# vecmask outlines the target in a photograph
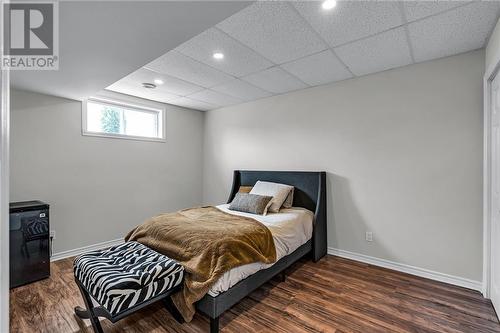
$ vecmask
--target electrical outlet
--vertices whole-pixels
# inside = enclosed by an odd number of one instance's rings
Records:
[[[56,232],[55,230],[51,230],[50,233],[50,238],[53,240],[57,239],[56,238]]]
[[[366,241],[371,242],[373,241],[373,232],[369,231],[367,231],[365,235],[365,237]]]

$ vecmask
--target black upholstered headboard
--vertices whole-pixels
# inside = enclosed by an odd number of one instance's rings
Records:
[[[313,252],[313,260],[317,261],[327,253],[327,231],[326,208],[326,172],[281,171],[250,171],[236,170],[234,172],[233,183],[228,203],[232,201],[240,186],[253,186],[258,180],[286,184],[295,187],[293,207],[302,207],[312,211],[315,216],[312,240]]]

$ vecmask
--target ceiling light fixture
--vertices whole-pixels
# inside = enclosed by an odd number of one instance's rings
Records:
[[[161,85],[164,84],[164,81],[160,79],[154,79],[154,83],[157,85]]]
[[[322,4],[322,8],[325,10],[330,10],[334,8],[337,4],[337,1],[335,0],[324,0]]]
[[[156,88],[156,85],[152,83],[142,83],[142,85],[143,87],[148,89],[152,89]]]
[[[213,58],[219,60],[223,59],[224,58],[224,54],[220,52],[216,52],[213,54]]]

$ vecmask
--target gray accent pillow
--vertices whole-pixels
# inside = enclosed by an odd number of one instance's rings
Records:
[[[229,207],[230,210],[238,211],[243,212],[261,215],[267,215],[267,210],[271,204],[272,196],[267,196],[245,193],[236,193],[234,198]]]

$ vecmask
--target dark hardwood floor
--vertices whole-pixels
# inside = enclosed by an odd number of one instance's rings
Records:
[[[309,261],[301,261],[287,270],[287,281],[281,282],[276,279],[264,285],[221,317],[221,332],[280,332],[284,333],[303,332],[359,332],[363,333],[380,332],[500,332],[500,325],[490,302],[482,297],[478,292],[425,279],[332,256],[328,256],[316,264]],[[72,258],[52,263],[52,278],[11,290],[11,332],[92,332],[89,321],[82,322],[73,315],[73,306],[84,305],[73,279]],[[208,332],[208,319],[197,314],[193,321],[187,324],[178,324],[160,304],[155,304],[113,325],[106,320],[101,321],[105,332]]]

